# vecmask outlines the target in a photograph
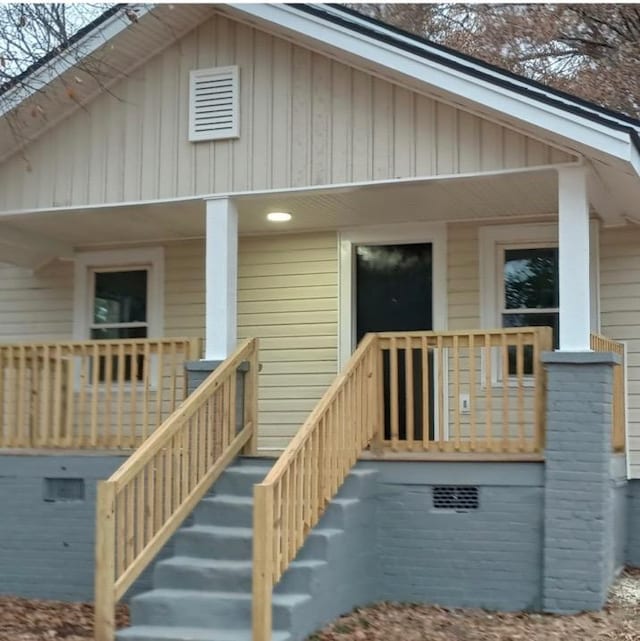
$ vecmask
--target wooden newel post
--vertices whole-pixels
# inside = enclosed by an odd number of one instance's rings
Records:
[[[249,358],[249,371],[245,374],[244,391],[244,424],[251,423],[252,427],[251,436],[243,451],[243,455],[255,456],[257,452],[258,430],[258,402],[259,380],[259,343],[257,337],[253,341],[253,349]]]
[[[273,487],[257,485],[254,488],[254,518],[253,547],[253,594],[252,615],[253,641],[271,641],[272,627],[272,593],[274,525],[273,500]]]
[[[97,488],[96,529],[96,548],[95,601],[94,605],[95,611],[94,636],[96,641],[113,641],[115,633],[115,542],[115,484],[108,481],[100,481]]]

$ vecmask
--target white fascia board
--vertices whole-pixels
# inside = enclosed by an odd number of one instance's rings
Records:
[[[265,4],[228,5],[238,14],[271,23],[274,27],[292,31],[321,44],[330,46],[405,77],[417,80],[447,93],[462,97],[472,102],[517,119],[523,123],[540,128],[564,139],[569,139],[624,161],[632,162],[633,145],[627,132],[619,131],[575,114],[570,114],[561,109],[532,99],[519,93],[400,49],[392,45],[283,4]],[[633,164],[636,172],[640,174],[640,165]],[[412,46],[420,46],[417,42],[411,41]]]
[[[90,55],[114,37],[129,27],[131,23],[121,12],[117,12],[70,47],[29,75],[29,86],[19,84],[5,93],[0,108],[0,118],[15,109],[18,105],[33,95],[74,66],[79,59]],[[140,18],[150,11],[154,5],[150,4],[146,5],[139,4],[130,6]]]

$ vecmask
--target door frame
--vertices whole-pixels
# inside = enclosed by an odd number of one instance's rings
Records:
[[[432,323],[434,330],[447,330],[447,230],[446,223],[399,223],[341,230],[338,234],[339,262],[339,284],[338,301],[339,317],[338,340],[338,370],[343,369],[355,346],[356,321],[355,306],[355,247],[363,244],[372,245],[431,243],[432,247]]]

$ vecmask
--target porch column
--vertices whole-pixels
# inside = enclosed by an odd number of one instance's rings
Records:
[[[590,296],[589,221],[589,208],[587,194],[586,167],[567,167],[558,169],[559,246],[559,317],[560,321],[559,342],[559,351],[574,352],[590,351],[591,315]]]
[[[222,361],[235,349],[237,340],[237,265],[238,243],[238,217],[236,208],[232,201],[227,198],[206,200],[206,254],[205,285],[206,289],[205,348],[205,361]]]

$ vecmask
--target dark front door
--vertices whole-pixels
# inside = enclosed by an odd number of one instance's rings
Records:
[[[432,245],[428,243],[390,245],[361,245],[356,247],[356,334],[358,343],[367,332],[396,331],[423,331],[432,329]],[[420,350],[413,350],[413,371],[414,439],[422,439],[426,417],[431,439],[433,437],[433,389],[427,404],[422,397],[422,378]],[[406,406],[404,401],[406,389],[405,374],[405,350],[398,349],[398,407],[399,439],[406,439]],[[390,385],[389,351],[383,352],[385,408],[385,439],[390,438],[390,413],[388,400]],[[429,357],[429,369],[433,370],[433,360]],[[428,380],[434,381],[432,370]],[[425,418],[425,406],[429,408]]]

